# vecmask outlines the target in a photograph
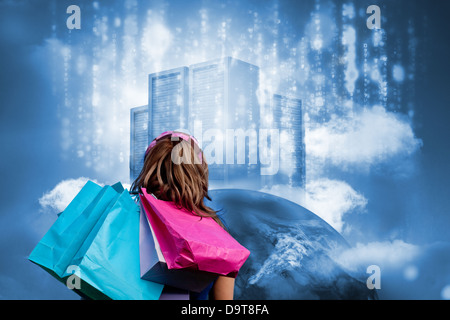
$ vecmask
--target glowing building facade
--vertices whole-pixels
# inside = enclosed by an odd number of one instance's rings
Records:
[[[186,129],[197,138],[202,149],[209,167],[209,181],[216,186],[236,185],[258,188],[265,184],[281,183],[296,186],[305,186],[305,153],[302,105],[301,100],[279,95],[273,95],[268,106],[261,108],[257,96],[259,84],[259,67],[230,57],[218,59],[149,75],[149,88],[148,106],[131,109],[131,133],[130,176],[133,181],[142,168],[144,154],[148,143],[164,131],[180,129]],[[268,176],[262,173],[260,143],[262,126],[266,129],[268,124],[260,121],[261,117],[267,118],[268,113],[271,120],[269,126],[271,130],[276,130],[279,143],[272,145],[277,156],[276,170]]]
[[[182,67],[151,74],[149,76],[149,87],[148,110],[149,114],[148,118],[149,138],[149,142],[165,131],[186,128],[187,124],[188,102],[188,67]]]
[[[190,88],[189,129],[195,134],[201,131],[202,146],[209,165],[210,175],[210,180],[228,182],[242,178],[247,179],[252,177],[253,183],[260,175],[260,168],[257,159],[257,131],[259,127],[259,106],[256,93],[258,87],[259,73],[258,67],[240,60],[228,57],[189,66],[190,79],[189,84]]]
[[[149,143],[148,136],[148,105],[138,107],[130,109],[130,181],[134,181],[139,174],[143,166],[143,162],[146,149]]]
[[[305,169],[305,154],[304,131],[302,105],[301,99],[290,98],[276,94],[272,96],[271,107],[273,116],[274,126],[279,129],[280,143],[280,164],[278,173],[274,177],[276,182],[293,186],[304,187],[306,174]]]

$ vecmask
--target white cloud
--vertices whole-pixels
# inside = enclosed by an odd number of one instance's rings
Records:
[[[360,268],[366,268],[371,265],[378,265],[381,269],[394,268],[404,268],[408,267],[408,264],[418,257],[422,250],[421,248],[415,245],[407,243],[402,240],[393,240],[395,241],[373,242],[365,244],[358,243],[356,246],[336,254],[334,260],[347,270],[352,271],[356,271]]]
[[[75,179],[70,179],[64,180],[59,183],[50,191],[44,194],[39,200],[39,204],[45,209],[55,210],[57,213],[62,212],[73,199],[86,183],[89,180],[99,184],[96,180],[83,177]]]
[[[62,212],[74,198],[84,186],[89,179],[99,185],[104,186],[104,184],[99,182],[94,179],[84,177],[80,177],[76,179],[70,179],[64,180],[60,182],[50,191],[46,193],[39,199],[39,203],[43,209],[48,209],[57,213]],[[122,183],[123,188],[130,191],[131,185],[126,183]]]
[[[343,181],[324,179],[320,179],[307,183],[306,187],[305,202],[305,207],[318,215],[337,230],[339,232],[343,232],[344,223],[343,216],[352,210],[357,209],[363,210],[367,204],[368,200],[364,196],[353,189],[350,185]]]
[[[296,203],[303,206],[304,204],[304,196],[305,190],[301,188],[297,187],[293,187],[286,185],[273,185],[269,188],[270,187],[265,187],[260,190],[262,192],[268,193],[273,195],[278,196]]]
[[[303,206],[323,219],[335,229],[339,232],[342,232],[344,228],[344,218],[345,214],[355,209],[363,210],[368,202],[364,196],[353,189],[350,185],[343,181],[326,179],[319,179],[306,183],[306,190],[301,189],[284,185],[275,185],[270,187],[261,189],[261,191],[282,197]]]
[[[422,145],[422,141],[416,138],[409,122],[397,114],[386,111],[383,107],[375,106],[372,108],[367,108],[357,113],[351,119],[339,118],[331,121],[319,127],[307,130],[305,137],[308,155],[314,157],[329,161],[335,165],[371,165],[383,162],[396,155],[409,155],[415,152]]]
[[[450,285],[446,285],[441,291],[441,298],[444,300],[450,300]]]
[[[162,60],[171,46],[173,41],[173,36],[171,32],[164,24],[156,22],[157,23],[150,23],[145,27],[141,41],[143,50],[151,59],[159,61]]]

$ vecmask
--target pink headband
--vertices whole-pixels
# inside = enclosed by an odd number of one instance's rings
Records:
[[[145,153],[145,157],[151,149],[156,145],[157,141],[166,136],[171,135],[171,141],[179,141],[180,137],[183,140],[190,142],[189,141],[191,138],[197,146],[198,148],[198,141],[192,136],[186,133],[175,131],[166,131],[161,134],[152,141],[148,147]],[[199,159],[202,160],[202,154],[201,149],[198,154]]]

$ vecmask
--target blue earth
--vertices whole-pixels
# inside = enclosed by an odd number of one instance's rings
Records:
[[[263,300],[318,299],[378,299],[375,290],[368,289],[366,284],[367,274],[363,274],[359,277],[349,274],[337,263],[333,260],[333,255],[340,250],[349,248],[349,245],[341,235],[327,223],[312,212],[297,204],[280,197],[258,191],[238,189],[217,189],[208,191],[213,201],[206,203],[217,211],[231,235],[252,253],[242,267],[236,279],[235,290],[235,299]]]

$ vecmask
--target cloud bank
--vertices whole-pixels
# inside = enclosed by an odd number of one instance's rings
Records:
[[[427,245],[417,245],[399,239],[391,241],[360,243],[351,248],[340,251],[330,252],[332,259],[350,274],[364,274],[368,277],[373,272],[367,272],[367,268],[372,265],[378,266],[380,271],[380,279],[381,287],[377,292],[381,299],[411,299],[416,300],[431,299],[435,300],[439,299],[450,300],[450,276],[448,272],[450,265],[450,244],[446,242],[438,242]]]
[[[348,184],[344,181],[334,180],[324,178],[308,182],[305,189],[297,188],[284,185],[275,185],[270,187],[266,187],[260,190],[261,191],[282,197],[303,206],[317,215],[324,220],[340,233],[345,230],[344,216],[353,210],[357,210],[363,212],[368,202],[366,198],[355,190]]]
[[[64,180],[58,183],[53,189],[46,193],[39,199],[39,203],[44,211],[45,210],[53,211],[57,213],[62,212],[79,192],[81,190],[88,180],[90,180],[99,185],[104,186],[105,184],[97,181],[97,180],[84,177],[78,177],[80,178],[70,179]],[[123,187],[128,190],[130,190],[130,185],[126,183],[122,183]]]
[[[375,106],[374,107],[362,109],[362,111],[355,113],[352,118],[337,118],[307,131],[305,137],[308,155],[314,157],[327,161],[331,164],[343,167],[349,166],[374,165],[384,162],[397,155],[410,155],[417,151],[422,145],[422,141],[415,137],[412,127],[407,118],[403,117],[398,114],[386,111],[382,106]]]
[[[307,183],[306,188],[305,201],[304,206],[311,211],[318,215],[332,226],[339,232],[344,231],[344,215],[354,210],[357,210],[363,212],[368,202],[366,198],[355,190],[347,183],[343,181],[326,179],[320,179]]]
[[[358,268],[365,267],[373,264],[388,268],[391,267],[399,267],[416,259],[421,251],[421,247],[407,243],[402,240],[393,240],[395,241],[373,242],[365,244],[359,243],[355,246],[341,252],[335,257],[335,261],[338,262],[341,266],[350,271],[357,271]]]
[[[64,180],[60,182],[50,191],[46,193],[39,199],[39,203],[44,210],[48,210],[58,212],[56,213],[62,212],[87,182],[89,180],[99,184],[96,180],[84,177],[80,177],[75,179],[70,179]]]

